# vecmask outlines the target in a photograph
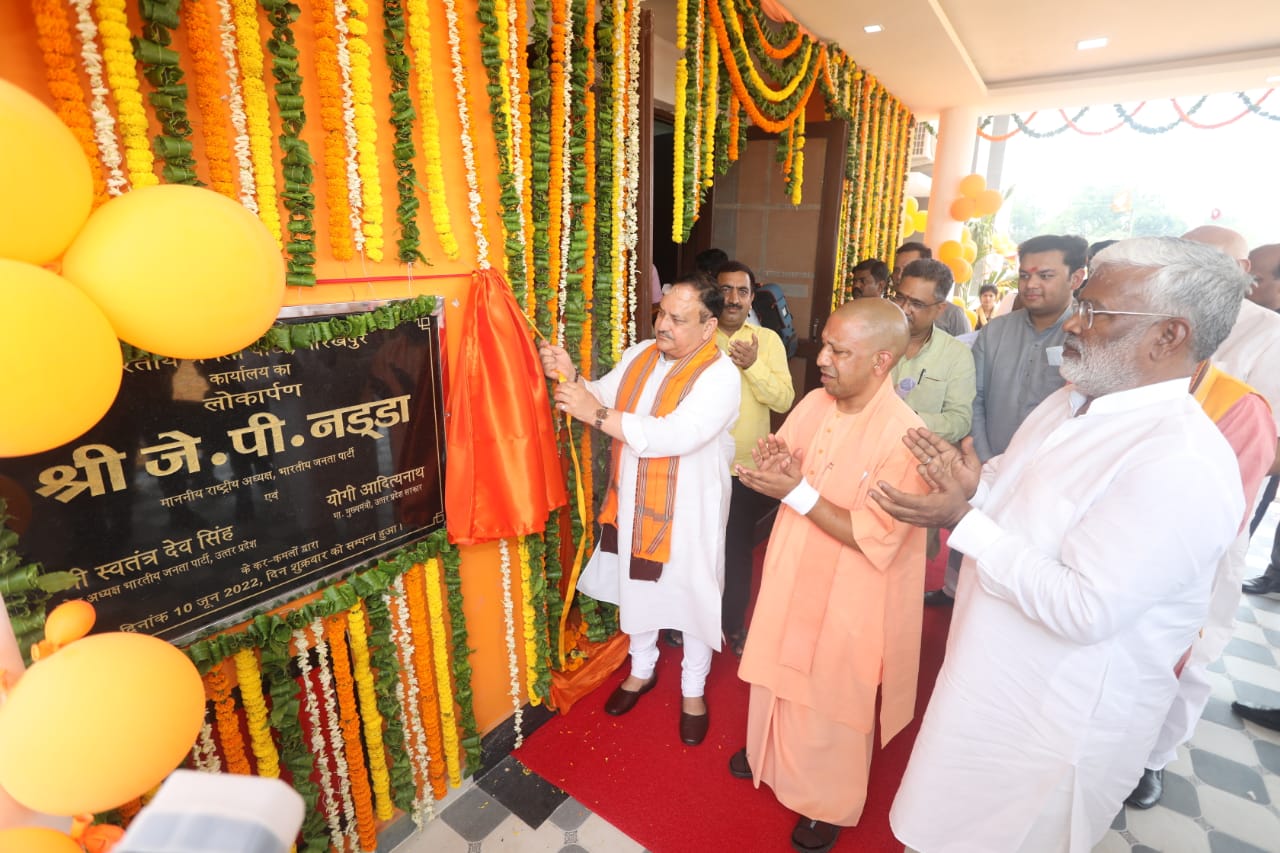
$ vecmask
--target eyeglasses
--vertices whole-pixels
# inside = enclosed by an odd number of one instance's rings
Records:
[[[903,308],[909,308],[915,311],[922,311],[940,304],[945,300],[940,300],[929,303],[925,303],[913,298],[911,298],[895,290],[887,293],[887,297],[896,304]]]
[[[1075,309],[1075,316],[1083,331],[1092,328],[1094,317],[1098,315],[1110,315],[1141,316],[1167,318],[1174,318],[1180,315],[1162,313],[1123,311],[1096,309],[1089,300],[1078,300]]]

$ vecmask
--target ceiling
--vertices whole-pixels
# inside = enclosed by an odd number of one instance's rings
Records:
[[[1272,0],[907,0],[783,0],[783,4],[804,27],[825,41],[834,42],[923,118],[950,106],[970,106],[990,114],[1255,89],[1280,86],[1280,2]],[[655,35],[673,43],[675,0],[643,0],[655,13]],[[1077,51],[1076,41],[1106,36],[1106,48]],[[878,23],[884,31],[870,36],[862,29]]]

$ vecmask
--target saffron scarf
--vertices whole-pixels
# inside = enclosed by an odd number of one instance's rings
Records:
[[[638,580],[659,580],[663,566],[670,558],[674,498],[679,468],[679,456],[641,459],[638,466],[634,518],[631,547],[630,578]],[[650,413],[654,418],[671,414],[692,389],[697,379],[721,354],[711,338],[693,352],[678,361],[662,381]],[[662,357],[655,345],[639,355],[625,370],[621,379],[615,408],[622,412],[634,412],[643,388]],[[601,526],[601,549],[617,554],[617,520],[622,441],[613,439],[611,455],[611,478],[599,519]]]

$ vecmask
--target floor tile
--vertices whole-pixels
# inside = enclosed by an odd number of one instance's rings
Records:
[[[1253,769],[1245,765],[1199,749],[1191,749],[1192,761],[1197,777],[1209,785],[1260,803],[1270,803],[1270,798],[1259,774]]]
[[[537,828],[568,798],[568,794],[531,771],[510,754],[479,779],[477,785],[531,827]]]
[[[1245,682],[1280,693],[1280,668],[1277,668],[1274,662],[1262,664],[1240,657],[1225,654],[1222,659],[1226,666],[1228,674],[1234,679]]]
[[[1244,639],[1237,631],[1224,650],[1224,656],[1233,656],[1243,658],[1261,665],[1275,667],[1276,661],[1271,649],[1264,645]],[[1258,633],[1262,633],[1259,629]]]
[[[1237,729],[1225,727],[1212,722],[1202,720],[1196,729],[1191,740],[1191,747],[1200,749],[1247,766],[1254,766],[1257,762],[1251,738],[1243,731],[1243,726]]]
[[[1095,847],[1092,853],[1131,853],[1131,848],[1129,843],[1119,834],[1114,832],[1108,834],[1099,845]]]
[[[467,851],[469,843],[442,819],[437,819],[430,822],[394,849],[394,853],[454,853],[458,851]]]
[[[1257,755],[1259,764],[1273,774],[1280,774],[1280,746],[1264,740],[1258,739],[1253,741],[1252,745]]]
[[[443,812],[440,819],[449,824],[460,836],[469,841],[481,841],[507,818],[511,815],[510,811],[480,788],[474,786],[456,802]]]
[[[1256,624],[1257,620],[1251,607],[1243,605],[1238,608],[1236,616],[1237,621],[1245,623]]]
[[[1234,681],[1233,686],[1236,697],[1243,702],[1270,707],[1280,707],[1280,692],[1245,681]],[[1218,695],[1215,690],[1214,695]]]
[[[577,830],[592,813],[576,799],[570,798],[557,808],[550,818],[553,823],[564,831]]]
[[[1244,721],[1232,711],[1230,703],[1211,696],[1202,715],[1202,719],[1230,728],[1244,730]]]
[[[577,831],[578,839],[577,843],[592,853],[643,853],[644,847],[596,815],[592,815]]]
[[[1270,655],[1271,640],[1267,636],[1266,630],[1256,624],[1237,621],[1233,633],[1233,638],[1260,645],[1265,648]]]
[[[1258,804],[1206,785],[1199,790],[1203,815],[1207,823],[1215,829],[1225,832],[1239,840],[1257,846],[1274,849],[1280,840],[1280,821],[1267,806]]]
[[[1177,812],[1193,819],[1200,816],[1201,809],[1195,786],[1190,780],[1166,768],[1163,777],[1164,790],[1159,805]]]
[[[1260,848],[1246,843],[1228,834],[1218,831],[1209,832],[1209,837],[1211,853],[1266,853],[1276,848]]]
[[[1164,853],[1210,853],[1209,844],[1203,829],[1192,819],[1168,809],[1158,806],[1146,811],[1127,809],[1128,829],[1137,842]]]
[[[1207,668],[1210,672],[1220,674],[1227,674],[1226,662],[1220,657],[1209,664]]]

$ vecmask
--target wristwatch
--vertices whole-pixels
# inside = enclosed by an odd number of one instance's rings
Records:
[[[601,431],[604,420],[608,417],[610,410],[606,407],[599,407],[595,413],[594,428]]]

